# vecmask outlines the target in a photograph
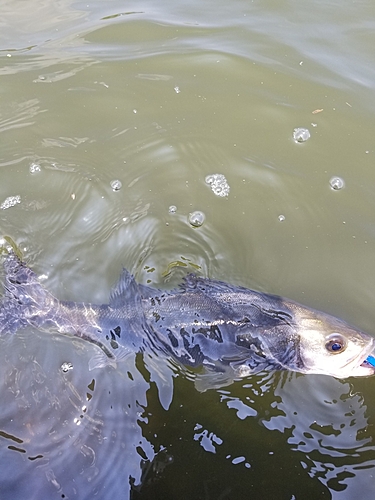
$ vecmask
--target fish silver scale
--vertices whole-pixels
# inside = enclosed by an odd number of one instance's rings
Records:
[[[197,367],[202,366],[211,369],[213,373],[232,369],[234,374],[250,374],[265,368],[286,369],[308,373],[325,373],[340,377],[351,375],[369,375],[374,373],[374,368],[364,362],[373,348],[373,339],[366,334],[333,317],[280,297],[235,286],[217,280],[187,275],[180,287],[168,291],[137,284],[131,274],[125,268],[110,295],[109,304],[99,305],[60,301],[40,284],[34,272],[11,252],[4,260],[5,277],[4,294],[0,304],[0,333],[12,333],[29,325],[45,330],[76,336],[93,343],[100,349],[90,362],[90,369],[110,364],[115,365],[130,353],[160,351],[169,355],[182,364]],[[327,352],[327,343],[333,331],[343,339],[344,353]]]

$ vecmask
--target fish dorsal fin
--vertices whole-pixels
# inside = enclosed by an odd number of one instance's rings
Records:
[[[179,288],[184,291],[195,291],[197,290],[204,293],[226,293],[229,291],[233,291],[234,287],[225,282],[219,280],[207,278],[191,273],[183,277],[183,282],[179,286]],[[236,287],[236,289],[243,289],[240,287]]]
[[[197,285],[199,281],[201,278],[197,277],[195,274],[191,273],[186,275],[185,275],[182,282],[179,286],[180,291],[186,292],[191,291],[193,291],[197,289]]]
[[[120,308],[139,299],[139,288],[134,278],[127,269],[123,268],[123,270],[117,283],[110,293],[109,303],[112,308]]]

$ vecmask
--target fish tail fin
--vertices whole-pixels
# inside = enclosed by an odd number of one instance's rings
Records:
[[[41,326],[44,322],[47,314],[56,300],[40,283],[35,273],[12,251],[10,251],[4,261],[5,280],[3,286],[4,290],[4,294],[0,303],[0,333],[13,333],[19,329],[28,325],[37,326]]]

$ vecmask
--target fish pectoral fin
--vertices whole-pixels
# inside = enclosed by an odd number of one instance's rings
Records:
[[[202,373],[195,374],[194,382],[196,389],[200,392],[204,392],[209,389],[218,389],[232,384],[234,381],[260,372],[266,370],[274,369],[274,366],[266,358],[262,358],[259,356],[248,358],[227,362],[229,361],[223,362],[218,361],[213,366],[205,366],[204,372]]]
[[[274,368],[270,362],[266,358],[262,358],[256,355],[256,359],[252,358],[229,363],[232,369],[234,374],[234,378],[238,379],[239,378],[243,378],[247,376],[255,374],[265,370]]]
[[[264,366],[260,365],[255,366],[253,367],[243,362],[237,362],[239,363],[235,363],[231,364],[231,368],[233,369],[235,379],[236,378],[243,378],[245,377],[259,372],[266,368],[266,363]]]
[[[228,365],[223,365],[217,366],[216,364],[211,366],[205,366],[203,373],[198,373],[194,374],[194,383],[196,390],[200,392],[204,392],[210,389],[218,389],[232,384],[235,378],[235,375],[232,368]]]
[[[198,392],[204,392],[210,389],[218,389],[232,384],[234,380],[233,376],[231,377],[226,374],[219,374],[219,377],[217,373],[213,373],[205,372],[207,373],[197,374],[194,383],[195,387]]]

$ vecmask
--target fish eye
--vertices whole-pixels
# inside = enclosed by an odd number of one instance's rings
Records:
[[[345,340],[343,336],[335,333],[329,336],[325,346],[328,351],[334,354],[339,353],[345,350],[346,346],[346,344]]]

